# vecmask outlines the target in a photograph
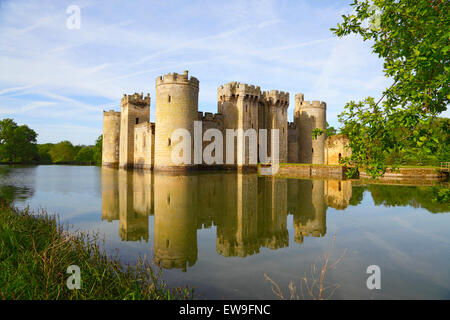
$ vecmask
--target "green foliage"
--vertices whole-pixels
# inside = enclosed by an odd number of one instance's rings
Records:
[[[315,128],[314,130],[313,128],[312,135],[312,139],[315,140],[317,139],[317,137],[323,134],[323,130],[319,128]]]
[[[326,133],[326,137],[329,137],[337,134],[337,130],[333,127],[330,127],[327,121],[326,125],[327,125]],[[316,138],[324,133],[324,131],[323,130],[319,128],[314,128],[312,132],[312,136],[313,140],[318,139]]]
[[[38,159],[38,151],[36,141],[37,136],[36,132],[25,125],[18,126],[12,119],[4,119],[0,121],[0,161],[5,161],[9,163],[16,163],[33,162]]]
[[[445,204],[450,204],[450,188],[446,187],[436,187],[436,186],[432,188],[432,192],[434,196],[433,198],[433,202]]]
[[[417,126],[413,134],[411,139],[405,141],[404,148],[401,149],[391,150],[387,157],[387,164],[392,165],[403,165],[440,166],[440,162],[446,162],[450,157],[450,135],[448,134],[450,125],[450,119],[446,118],[430,118],[429,123]],[[402,128],[397,128],[394,132],[397,137],[407,136],[408,132]]]
[[[39,144],[38,147],[38,160],[40,164],[50,164],[52,163],[52,159],[50,155],[50,151],[53,145],[54,144],[48,143],[46,144]]]
[[[326,137],[329,137],[337,134],[337,129],[333,128],[335,127],[329,126],[328,122],[327,121]]]
[[[94,149],[93,159],[95,164],[97,165],[101,165],[102,161],[102,145],[103,135],[100,135],[97,139],[93,149]]]
[[[74,159],[74,162],[81,164],[92,164],[94,160],[94,148],[92,147],[84,147],[80,149]]]
[[[63,164],[73,164],[96,165],[101,165],[102,155],[102,135],[97,138],[95,146],[90,146],[78,145],[74,146],[69,141],[65,141],[55,144],[46,144],[38,145],[39,155],[39,163],[46,164],[56,163]]]
[[[77,154],[74,159],[74,162],[78,164],[90,164],[101,165],[102,157],[102,135],[101,135],[97,138],[95,146],[76,146],[79,150]]]
[[[73,234],[68,232],[60,225],[54,217],[48,215],[44,212],[30,212],[28,208],[20,210],[7,205],[0,205],[0,295],[2,299],[26,300],[35,299],[39,300],[106,299],[134,300],[143,299],[161,300],[172,299],[191,299],[193,294],[192,289],[184,288],[169,289],[161,279],[161,273],[153,271],[153,266],[148,262],[141,260],[134,266],[130,265],[124,266],[119,259],[109,256],[99,248],[96,238],[81,233]],[[66,270],[71,265],[76,265],[80,267],[81,273],[81,290],[69,290],[66,285],[67,275]]]
[[[63,141],[56,144],[49,143],[37,145],[36,141],[37,133],[25,125],[19,126],[11,119],[4,119],[0,121],[0,162],[17,163],[31,163],[50,164],[54,163],[61,164],[92,164],[101,165],[102,157],[102,134],[98,137],[94,146],[73,145],[68,141]]]
[[[73,162],[74,159],[76,154],[76,150],[70,141],[62,141],[52,146],[49,152],[50,155],[53,163],[69,163]]]
[[[386,160],[390,152],[401,152],[413,142],[420,146],[423,158],[439,149],[438,142],[417,129],[429,126],[436,116],[446,110],[450,97],[449,73],[450,69],[450,35],[449,2],[440,0],[385,0],[363,1],[355,0],[352,4],[355,13],[343,16],[343,23],[330,30],[340,37],[353,33],[361,35],[364,39],[373,41],[373,52],[384,60],[384,74],[393,80],[393,84],[383,92],[382,97],[376,102],[371,96],[360,102],[351,101],[347,104],[344,111],[339,117],[339,121],[344,125],[342,132],[349,138],[352,151],[351,159],[345,159],[346,162],[361,167],[365,167],[366,171],[374,177],[384,173]],[[374,18],[376,11],[373,3],[381,12]],[[449,136],[448,126],[442,134]],[[396,134],[401,127],[404,131],[402,135]]]
[[[431,187],[407,186],[384,185],[378,184],[370,184],[366,187],[371,193],[375,205],[382,205],[387,207],[402,206],[410,206],[416,208],[423,208],[432,213],[444,213],[449,212],[450,208],[449,193],[449,187],[444,185]],[[447,201],[443,201],[446,196]]]
[[[349,202],[350,205],[353,206],[357,206],[362,202],[364,195],[365,188],[360,186],[353,186],[352,189],[352,196]]]

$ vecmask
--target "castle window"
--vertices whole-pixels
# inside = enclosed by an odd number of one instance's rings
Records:
[[[339,181],[338,184],[338,190],[341,191],[341,181]]]
[[[169,137],[168,142],[168,146],[171,146],[171,139]]]
[[[312,147],[312,152],[313,154],[314,150]]]
[[[171,103],[171,99],[172,101],[170,94],[168,97],[168,103]]]
[[[167,198],[167,204],[170,205],[170,195],[168,195]]]
[[[342,157],[341,152],[340,154],[339,152],[338,157],[339,162],[340,162]]]
[[[136,118],[136,124],[139,124],[139,118]]]

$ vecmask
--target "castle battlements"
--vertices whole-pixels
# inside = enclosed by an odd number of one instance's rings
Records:
[[[218,91],[218,98],[225,97],[231,97],[238,96],[246,98],[255,98],[259,99],[261,95],[261,90],[259,86],[244,84],[246,83],[231,82],[224,85],[219,86]]]
[[[185,70],[183,74],[173,73],[169,73],[163,76],[160,76],[156,78],[156,86],[170,84],[180,84],[193,86],[197,88],[199,87],[199,80],[196,78],[191,76],[189,79],[188,73],[189,72]]]
[[[325,102],[315,101],[302,101],[300,105],[301,108],[317,108],[326,109],[326,104]]]
[[[273,104],[278,104],[281,106],[288,106],[289,104],[289,93],[287,92],[275,90],[272,90],[268,91],[264,91],[263,94],[264,99]]]
[[[207,121],[216,122],[223,121],[223,115],[219,113],[204,112],[198,112],[198,121]]]
[[[261,90],[259,86],[250,85],[242,83],[237,83],[236,90],[236,95],[244,97],[257,98],[259,98],[261,95]]]
[[[120,111],[116,111],[112,110],[106,111],[104,109],[103,113],[104,117],[107,116],[116,117],[120,117],[121,113]]]
[[[121,102],[122,105],[129,104],[136,105],[134,106],[146,107],[150,106],[150,96],[149,92],[144,98],[143,93],[139,94],[140,93],[135,93],[131,95],[123,94],[123,96]]]
[[[297,93],[295,96],[295,105],[300,105],[302,101],[303,102],[304,100],[304,94],[302,93]]]

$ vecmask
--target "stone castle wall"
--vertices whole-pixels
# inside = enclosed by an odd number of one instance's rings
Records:
[[[298,134],[297,128],[295,122],[288,124],[288,157],[287,162],[290,163],[299,163],[298,144]]]
[[[119,156],[120,152],[119,148],[120,134],[120,121],[121,113],[112,110],[108,111],[103,111],[103,136],[102,159],[102,166],[108,166],[115,167],[119,165]]]
[[[155,128],[155,123],[146,122],[135,125],[134,132],[134,168],[152,169],[154,165],[153,161],[154,157],[154,150]]]
[[[265,108],[265,125],[260,127],[262,129],[277,129],[279,134],[279,162],[287,162],[288,152],[288,129],[287,110],[289,106],[289,93],[276,90],[272,90],[263,93],[263,97]],[[272,150],[273,148],[270,130],[268,133],[268,144],[269,154],[273,157]]]
[[[324,164],[324,149],[326,137],[326,103],[318,101],[304,101],[303,98],[304,98],[303,94],[296,94],[296,103],[294,117],[298,132],[298,140],[299,162],[301,163]],[[313,139],[312,133],[315,128],[321,129],[323,133],[315,139]]]
[[[158,170],[163,170],[176,167],[187,168],[194,166],[194,155],[191,151],[191,157],[190,164],[174,164],[171,158],[172,148],[179,141],[171,141],[171,136],[174,130],[181,128],[187,130],[193,138],[194,134],[194,122],[198,117],[198,104],[199,82],[194,76],[189,78],[187,70],[184,74],[170,73],[156,79],[156,108],[155,121],[156,125],[155,130],[155,155],[154,168]],[[191,150],[193,150],[193,139],[191,139]]]
[[[326,164],[331,165],[339,165],[341,159],[347,157],[351,156],[351,151],[348,147],[349,139],[345,136],[341,134],[339,135],[334,135],[326,139],[325,146],[325,151],[324,149],[325,155],[324,159]]]
[[[224,147],[224,162],[226,162],[226,155],[225,150],[227,149],[226,132],[227,129],[241,129],[244,131],[251,129],[258,131],[258,109],[261,92],[260,87],[244,84],[237,82],[232,82],[218,87],[218,112],[223,115]],[[241,143],[245,144],[245,150],[249,150],[248,145],[248,138],[244,138],[243,140],[236,138],[234,142],[233,163],[237,165],[237,167],[244,167],[249,165],[249,151],[240,159],[238,156],[238,150],[242,150]]]
[[[122,168],[131,168],[134,164],[134,129],[135,125],[146,122],[149,122],[150,116],[150,98],[149,94],[144,98],[143,94],[134,93],[136,94],[130,95],[124,94],[121,103],[121,112],[120,135],[120,143],[119,166]]]
[[[342,151],[341,141],[336,141],[332,147],[325,148],[326,132],[326,103],[317,101],[304,101],[304,94],[296,94],[295,99],[294,122],[288,123],[287,116],[289,104],[289,93],[277,90],[263,91],[257,86],[236,82],[231,82],[218,87],[218,114],[198,112],[199,81],[194,77],[189,77],[187,70],[183,74],[171,73],[156,78],[156,106],[155,123],[150,123],[150,96],[136,93],[132,95],[124,95],[121,101],[121,112],[112,111],[104,112],[103,123],[103,144],[102,165],[107,166],[118,166],[122,168],[136,168],[162,170],[170,170],[199,168],[207,163],[202,162],[204,149],[210,145],[211,141],[203,141],[200,154],[194,146],[194,121],[201,121],[203,135],[209,129],[218,129],[223,135],[223,163],[212,163],[226,168],[227,129],[234,131],[234,155],[229,155],[233,163],[232,167],[236,169],[253,168],[256,172],[256,164],[250,164],[249,137],[237,135],[237,129],[247,130],[254,129],[258,143],[256,152],[257,162],[272,161],[273,151],[271,130],[278,129],[279,137],[279,162],[319,164],[334,163],[336,155],[349,154]],[[171,141],[172,132],[177,129],[184,129],[191,135],[190,154],[188,163],[176,164],[172,162],[172,150],[181,141]],[[260,145],[260,129],[267,129],[267,146]],[[323,134],[312,140],[312,131],[316,128],[323,129]],[[264,146],[268,159],[261,159],[259,151]]]

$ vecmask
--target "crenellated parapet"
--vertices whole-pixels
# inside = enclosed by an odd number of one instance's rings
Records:
[[[289,93],[287,92],[275,90],[271,90],[269,91],[264,91],[262,95],[264,100],[273,105],[284,107],[288,107],[289,105]]]
[[[120,118],[121,113],[120,111],[116,111],[112,110],[106,111],[104,109],[103,114],[103,116],[106,117],[108,116],[113,117],[118,117]]]
[[[150,105],[150,95],[149,93],[144,97],[143,93],[135,93],[131,95],[123,94],[121,101],[122,106],[128,104],[143,107],[149,107]]]
[[[219,113],[203,112],[198,112],[198,121],[204,121],[219,122],[223,122],[223,114]]]
[[[304,94],[302,93],[297,93],[295,96],[295,104],[296,106],[301,104],[304,100]]]
[[[161,85],[176,84],[181,85],[188,85],[197,88],[199,88],[199,80],[196,78],[188,75],[188,71],[184,71],[184,73],[183,74],[173,73],[169,73],[163,76],[160,76],[156,78],[156,87],[160,86]]]
[[[325,102],[315,101],[302,101],[300,104],[300,108],[304,109],[309,108],[318,108],[326,110],[326,104]]]
[[[246,99],[255,100],[260,99],[261,95],[261,90],[259,86],[250,85],[242,83],[236,82],[231,82],[224,85],[218,87],[218,96],[219,100],[226,100],[234,97],[238,97]]]

